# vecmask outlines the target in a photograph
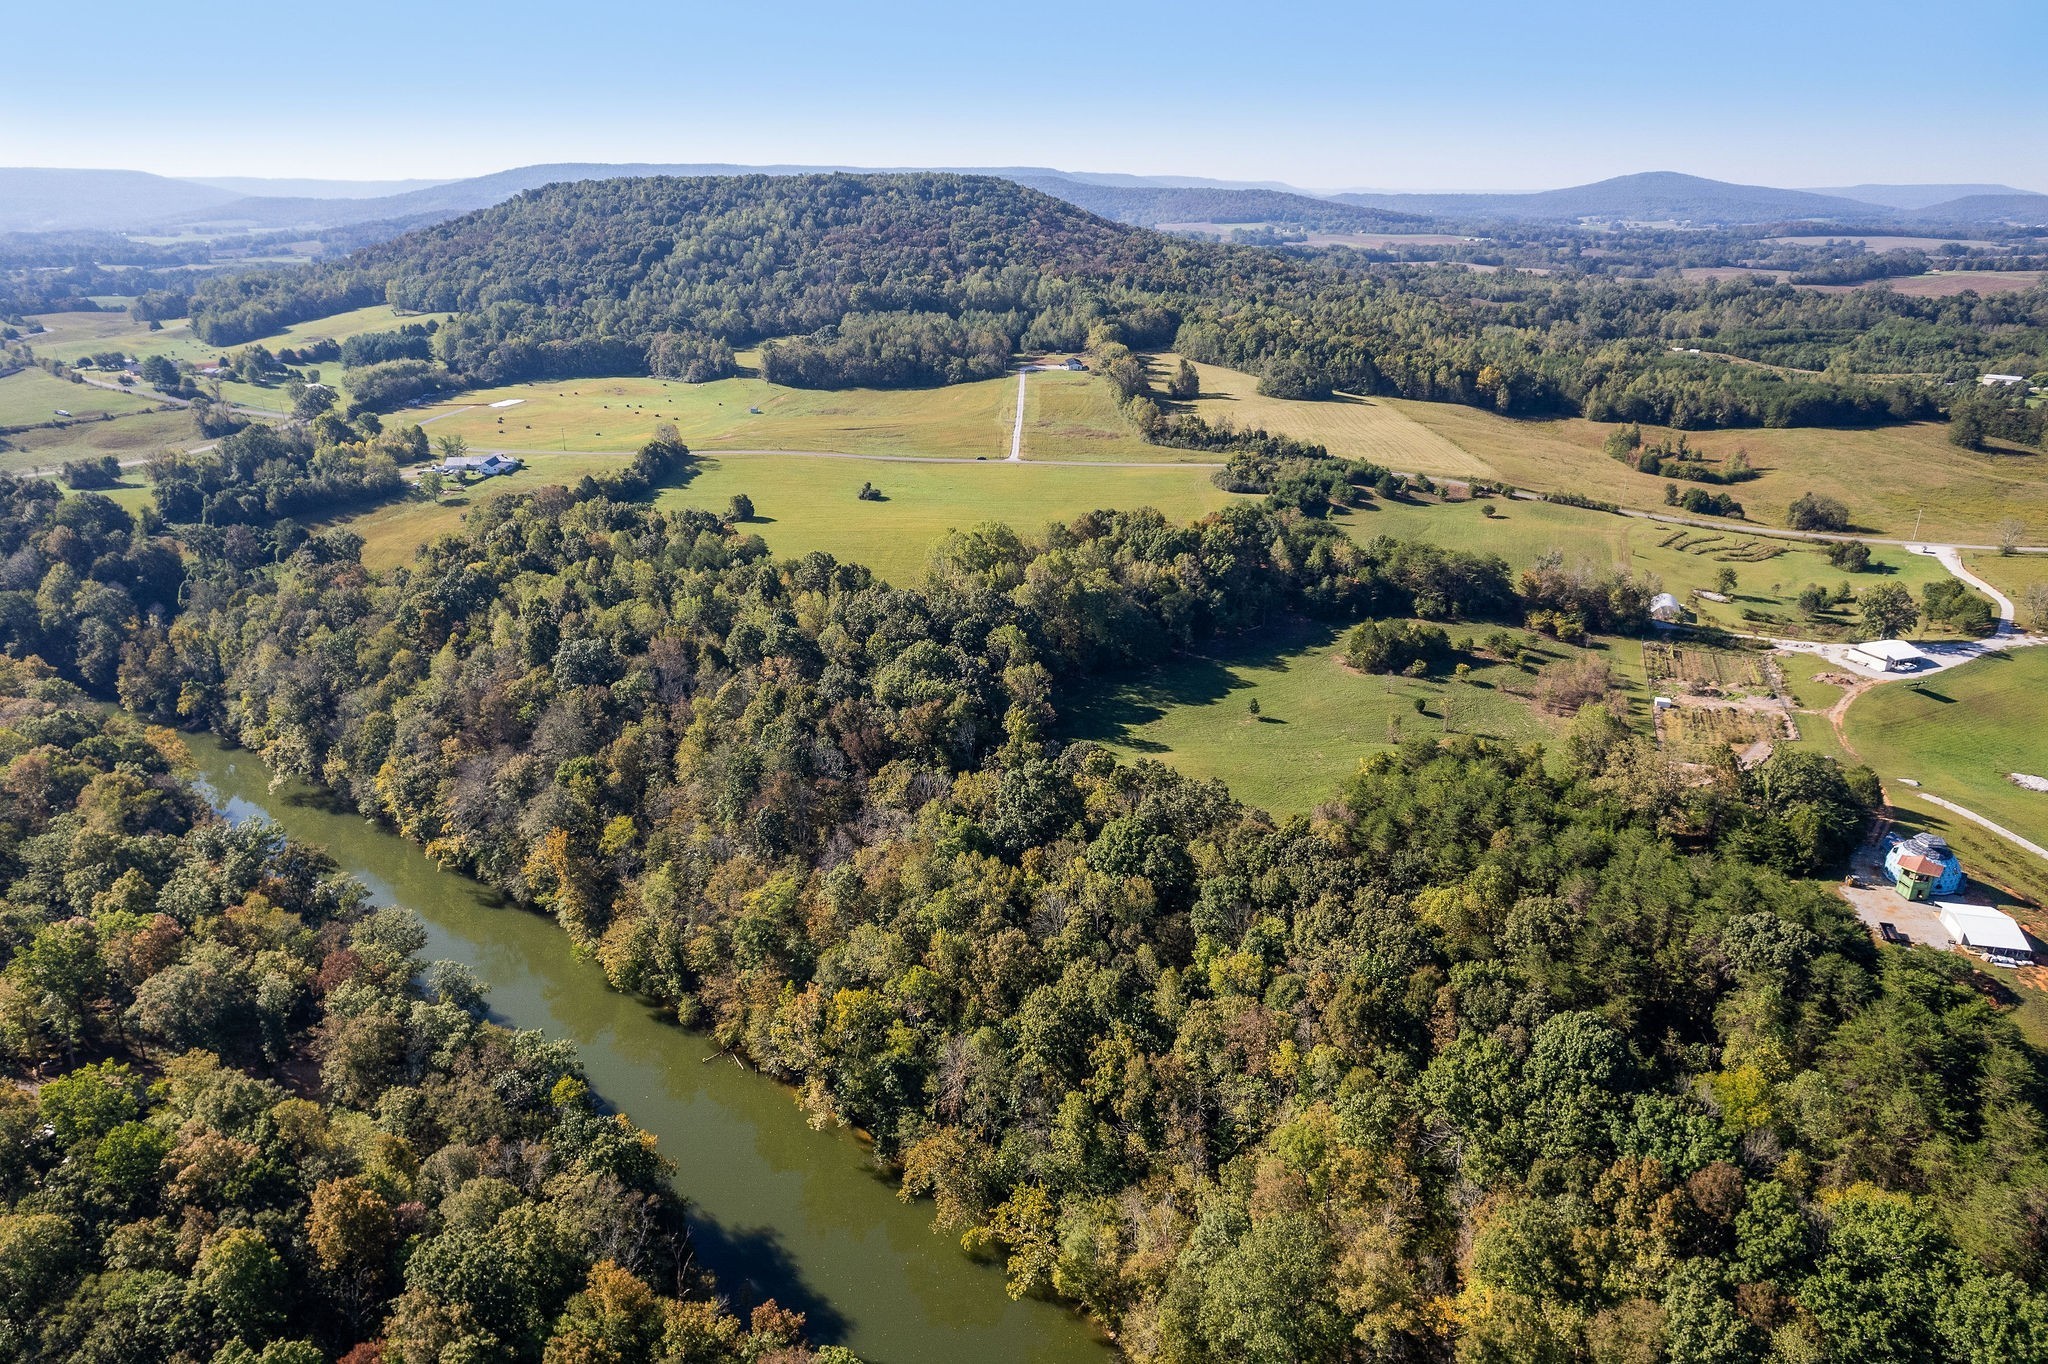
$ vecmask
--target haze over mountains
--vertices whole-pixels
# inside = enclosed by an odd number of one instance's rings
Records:
[[[2048,225],[2048,196],[2001,185],[1860,185],[1827,191],[1732,184],[1673,172],[1649,172],[1536,193],[1306,193],[1282,184],[1064,171],[1041,167],[954,168],[1008,178],[1118,221],[1150,226],[1169,223],[1264,224],[1323,231],[1421,231],[1490,222],[1666,222],[1702,226],[1808,222],[1856,227]],[[244,177],[175,178],[122,170],[0,168],[0,231],[224,232],[309,230],[389,223],[396,230],[442,221],[554,182],[653,175],[785,174],[856,170],[849,166],[551,163],[449,181],[266,180]]]

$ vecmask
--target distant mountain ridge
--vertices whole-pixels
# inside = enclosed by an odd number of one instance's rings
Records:
[[[1116,221],[1149,226],[1165,223],[1270,224],[1308,230],[1404,230],[1492,221],[1633,221],[1723,225],[1810,222],[1859,226],[2037,224],[2048,220],[2048,197],[1997,185],[1875,185],[1848,187],[1874,196],[1736,184],[1673,172],[1650,172],[1534,193],[1305,193],[1280,183],[1014,167],[945,169],[949,173],[992,175],[1024,184]],[[395,232],[491,207],[525,191],[558,182],[654,176],[704,177],[741,174],[904,173],[835,165],[746,166],[728,163],[571,163],[536,164],[447,182],[353,182],[322,180],[180,179],[131,171],[0,168],[0,232],[72,231],[308,231],[388,225]],[[392,194],[367,192],[412,183]]]
[[[1585,219],[1730,224],[1812,219],[1826,221],[1880,221],[1894,216],[1896,211],[1882,205],[1806,191],[1736,184],[1663,170],[1615,177],[1590,184],[1540,192],[1505,194],[1342,194],[1338,201],[1365,207],[1470,220],[1489,218],[1568,222]]]
[[[2000,196],[2025,196],[2032,192],[2001,184],[1864,184],[1844,187],[1809,187],[1806,192],[1820,195],[1845,198],[1892,208],[1905,212],[1914,212],[1968,197],[1993,195]]]

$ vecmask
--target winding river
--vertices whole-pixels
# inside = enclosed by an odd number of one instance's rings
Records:
[[[682,1029],[643,1003],[611,990],[595,963],[574,957],[563,934],[547,919],[504,904],[478,883],[436,868],[415,845],[302,789],[269,790],[269,773],[258,758],[204,735],[188,735],[201,778],[229,818],[269,817],[302,842],[323,847],[381,903],[403,905],[420,915],[430,936],[426,956],[461,961],[489,985],[492,1015],[504,1024],[574,1041],[595,1091],[659,1138],[660,1148],[676,1165],[675,1185],[688,1198],[698,1254],[741,1308],[768,1296],[807,1313],[814,1342],[843,1344],[875,1364],[1107,1364],[1114,1358],[1083,1319],[1050,1303],[1009,1300],[1000,1269],[969,1260],[951,1237],[931,1232],[929,1204],[905,1205],[849,1132],[811,1130],[786,1089],[718,1054],[703,1035]]]

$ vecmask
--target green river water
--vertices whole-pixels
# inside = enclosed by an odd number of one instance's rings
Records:
[[[300,841],[322,847],[382,903],[403,905],[421,916],[430,936],[426,955],[467,964],[487,985],[497,1021],[573,1041],[597,1094],[655,1135],[676,1168],[675,1185],[691,1202],[691,1224],[700,1257],[742,1309],[767,1296],[808,1313],[814,1342],[843,1344],[878,1364],[1107,1364],[1114,1358],[1084,1321],[1055,1305],[1007,1298],[1000,1269],[969,1260],[952,1237],[931,1232],[929,1204],[905,1205],[849,1132],[811,1130],[786,1089],[719,1056],[705,1037],[677,1026],[643,1003],[609,989],[596,964],[573,957],[567,939],[549,919],[505,905],[476,882],[438,869],[410,842],[300,789],[269,790],[269,774],[258,757],[197,734],[187,738],[203,779],[230,818],[269,817]]]

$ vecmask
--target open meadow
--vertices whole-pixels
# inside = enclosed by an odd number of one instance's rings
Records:
[[[146,323],[137,323],[125,312],[40,314],[31,319],[47,328],[45,332],[23,338],[38,357],[72,362],[93,353],[118,350],[135,358],[155,354],[196,366],[212,366],[229,353],[258,343],[272,351],[303,346],[323,338],[340,341],[359,334],[393,330],[402,325],[426,320],[423,316],[402,313],[380,304],[298,324],[251,342],[225,347],[209,345],[194,336],[186,319],[164,321],[160,330],[151,331]],[[222,395],[234,403],[259,409],[279,409],[288,406],[278,388],[222,380]],[[343,371],[338,361],[306,367],[320,372],[322,381],[338,385]]]
[[[2019,610],[2021,626],[2048,631],[2048,620],[2028,621],[2026,614],[2025,596],[2030,588],[2048,584],[2048,554],[2016,554],[2008,556],[1995,553],[1975,552],[1962,555],[1964,566],[2012,599]]]
[[[25,368],[0,379],[0,428],[15,428],[62,420],[55,415],[60,408],[84,419],[104,414],[125,415],[148,411],[160,404],[148,397],[146,388],[139,393],[105,389],[57,378],[40,368]]]
[[[631,451],[647,441],[660,423],[672,423],[692,448],[816,451],[1001,460],[1010,454],[1018,383],[1015,376],[929,389],[794,389],[745,376],[697,384],[646,377],[568,380],[514,385],[458,394],[431,409],[433,436],[460,435],[475,448],[515,451]],[[1199,462],[1207,457],[1145,444],[1120,416],[1108,387],[1090,374],[1049,371],[1029,375],[1022,451],[1024,459]]]
[[[75,422],[59,428],[44,428],[21,432],[6,437],[10,449],[0,450],[0,468],[13,472],[52,473],[67,460],[110,454],[123,461],[143,459],[165,448],[183,448],[198,441],[192,416],[184,409],[139,412],[106,420]]]
[[[1205,470],[1168,465],[1135,468],[995,462],[966,464],[834,458],[816,455],[704,455],[693,478],[658,494],[658,505],[700,507],[723,512],[736,493],[748,494],[757,516],[744,530],[761,536],[777,555],[794,556],[818,550],[871,567],[890,581],[907,584],[920,578],[930,546],[949,530],[1000,519],[1029,534],[1092,509],[1154,507],[1176,522],[1194,519],[1232,500],[1210,483]],[[464,508],[453,498],[440,505],[410,500],[353,517],[349,524],[366,538],[365,561],[375,569],[405,562],[419,545],[457,526]],[[620,466],[621,456],[541,456],[522,471],[471,487],[468,500],[575,480],[588,472]],[[879,487],[884,500],[864,501],[856,495],[864,482]]]
[[[1472,655],[1469,678],[1369,675],[1356,672],[1341,662],[1344,631],[1333,624],[1299,620],[1138,673],[1108,680],[1061,716],[1066,737],[1093,741],[1130,759],[1155,758],[1194,778],[1223,780],[1239,799],[1282,816],[1305,812],[1337,795],[1363,758],[1416,735],[1481,735],[1517,745],[1554,739],[1566,722],[1544,712],[1527,696],[1535,678],[1521,667]],[[1643,698],[1639,649],[1619,640],[1598,649],[1631,699]],[[1534,637],[1520,636],[1543,662],[1579,652]],[[1491,626],[1452,627],[1453,639],[1489,634]]]
[[[2043,726],[2044,698],[2048,698],[2048,649],[2028,648],[1992,654],[1977,662],[1916,682],[1897,682],[1873,688],[1851,705],[1844,719],[1847,740],[1895,791],[1901,779],[1918,780],[1927,792],[1952,800],[2041,844],[2048,845],[2048,793],[2027,790],[2007,779],[2012,772],[2048,777],[2048,726]]]
[[[1893,539],[1919,534],[1931,540],[1989,543],[2000,519],[2018,517],[2034,543],[2048,543],[2048,457],[2016,450],[1997,454],[1965,451],[1950,444],[1942,424],[1918,423],[1867,430],[1761,428],[1684,433],[1689,445],[1714,461],[1745,450],[1761,476],[1728,488],[1758,526],[1783,526],[1788,504],[1808,490],[1842,500],[1860,528]],[[1259,396],[1254,375],[1198,364],[1203,391],[1192,407],[1210,421],[1223,418],[1322,443],[1335,455],[1368,460],[1405,472],[1500,481],[1522,488],[1570,492],[1639,509],[1664,512],[1665,478],[1641,474],[1608,457],[1601,447],[1614,425],[1577,419],[1524,421],[1461,405],[1342,395],[1324,403]],[[1677,433],[1645,427],[1646,440],[1674,439]],[[1158,357],[1169,366],[1179,357]]]

